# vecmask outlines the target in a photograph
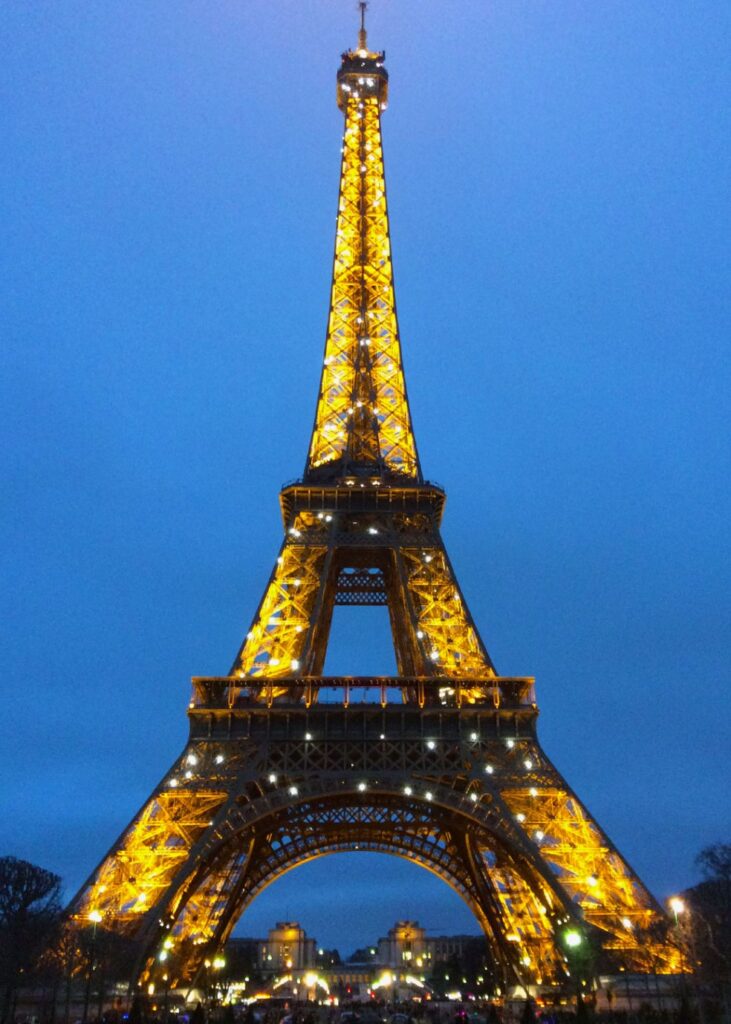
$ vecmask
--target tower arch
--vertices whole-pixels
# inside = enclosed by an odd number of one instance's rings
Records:
[[[469,806],[459,809],[460,801],[449,788],[437,783],[421,794],[405,794],[395,778],[381,781],[373,790],[347,789],[334,785],[306,785],[293,801],[274,807],[262,797],[241,822],[235,814],[216,825],[216,841],[198,854],[196,871],[182,881],[177,893],[171,885],[167,907],[158,902],[155,913],[162,913],[166,928],[161,932],[153,921],[144,944],[144,981],[154,978],[161,941],[170,953],[163,970],[170,972],[175,948],[182,947],[186,960],[180,978],[192,983],[205,951],[193,956],[187,939],[206,934],[206,950],[221,948],[238,920],[257,895],[284,874],[318,857],[345,851],[368,851],[399,856],[431,871],[463,899],[482,928],[504,981],[529,982],[534,975],[541,979],[556,967],[554,932],[557,920],[576,916],[552,878],[542,876],[540,861],[530,862],[500,818],[486,808],[483,814],[469,799]],[[519,949],[522,970],[516,970],[514,949]]]

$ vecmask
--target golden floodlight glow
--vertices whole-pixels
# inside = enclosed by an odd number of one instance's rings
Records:
[[[328,995],[330,991],[328,983],[325,979],[314,972],[308,972],[303,976],[302,981],[306,987],[311,989],[318,986],[324,990]]]
[[[191,741],[71,904],[72,923],[100,922],[140,948],[139,992],[160,979],[159,957],[175,987],[191,982],[260,886],[307,859],[340,849],[375,848],[420,862],[465,896],[481,920],[493,921],[493,952],[525,985],[563,979],[571,947],[595,935],[621,969],[672,974],[682,969],[678,944],[652,937],[664,918],[654,899],[545,755],[536,736],[537,706],[532,678],[498,677],[463,598],[440,532],[445,492],[422,478],[407,399],[395,302],[381,129],[388,85],[382,54],[367,50],[364,27],[361,46],[344,54],[338,77],[338,104],[345,118],[330,307],[315,419],[304,475],[279,492],[284,534],[263,596],[227,677],[195,677],[189,712]],[[324,676],[333,609],[338,604],[388,606],[398,674],[379,677]],[[439,394],[432,401],[434,419],[447,415],[452,397]],[[669,902],[679,930],[686,903],[676,896]],[[400,976],[384,971],[374,988],[394,985]],[[226,964],[219,952],[205,964],[219,972]],[[404,957],[404,965],[424,966],[415,950]],[[457,338],[440,338],[445,360]],[[265,946],[260,957],[274,967]]]
[[[335,463],[373,463],[388,472],[416,479],[420,474],[403,372],[394,292],[378,95],[350,95],[345,102],[345,124],[329,322],[317,410],[308,463],[311,470]],[[363,163],[362,154],[367,152],[369,158]]]

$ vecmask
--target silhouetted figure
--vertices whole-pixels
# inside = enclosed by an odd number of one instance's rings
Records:
[[[522,1024],[534,1024],[535,1020],[535,1015],[531,999],[527,999],[524,1004],[521,1019]]]
[[[130,1024],[143,1024],[144,1020],[144,1016],[141,998],[139,995],[134,995],[130,1008],[128,1020]]]

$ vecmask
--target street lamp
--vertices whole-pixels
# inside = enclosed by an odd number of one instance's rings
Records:
[[[562,937],[567,950],[569,961],[575,977],[576,1010],[577,1016],[584,1010],[582,991],[582,961],[585,957],[586,951],[581,947],[585,945],[583,933],[574,927],[564,930]]]
[[[87,916],[92,925],[92,935],[90,949],[90,956],[85,988],[84,1005],[82,1019],[84,1024],[86,1024],[88,1017],[88,1012],[91,990],[91,983],[94,967],[96,940],[97,925],[102,921],[102,915],[98,909],[92,909]]]
[[[216,972],[220,972],[226,965],[226,960],[221,954],[217,954],[212,961],[208,959],[204,960],[206,985],[205,987],[206,1009],[206,1017],[207,1021],[210,1008],[210,976],[209,971],[211,967]],[[218,980],[214,978],[213,989],[215,1001],[219,998]]]
[[[693,952],[689,945],[692,940],[692,929],[688,926],[693,922],[687,922],[685,926],[681,923],[680,918],[687,913],[687,904],[681,897],[673,896],[668,900],[668,904],[674,916],[674,922],[681,959],[681,978],[682,990],[685,998],[687,991],[687,981],[686,977],[689,957],[694,961]],[[690,967],[695,979],[695,966]],[[700,1005],[701,1021],[703,1018],[702,1005]]]
[[[680,897],[674,896],[669,899],[669,905],[674,915],[676,926],[678,923],[678,919],[686,910],[686,905],[684,900]]]

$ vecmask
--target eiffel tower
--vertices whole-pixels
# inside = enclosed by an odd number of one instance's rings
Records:
[[[395,303],[381,127],[389,90],[383,53],[369,50],[362,14],[358,46],[343,54],[337,77],[337,103],[344,116],[338,210],[327,336],[313,431],[304,474],[279,494],[285,536],[258,608],[228,676],[195,678],[188,713],[191,733],[185,749],[71,903],[71,921],[92,921],[133,941],[140,955],[134,980],[146,990],[190,985],[222,947],[236,922],[257,894],[284,872],[317,856],[354,849],[396,854],[433,871],[463,897],[484,930],[499,977],[523,985],[556,983],[567,973],[566,937],[578,932],[618,969],[672,971],[678,960],[663,940],[648,938],[665,920],[660,907],[550,761],[538,742],[533,678],[498,675],[469,611],[439,532],[446,494],[422,475],[407,397]],[[396,677],[324,677],[322,673],[334,606],[387,606],[398,667]]]

